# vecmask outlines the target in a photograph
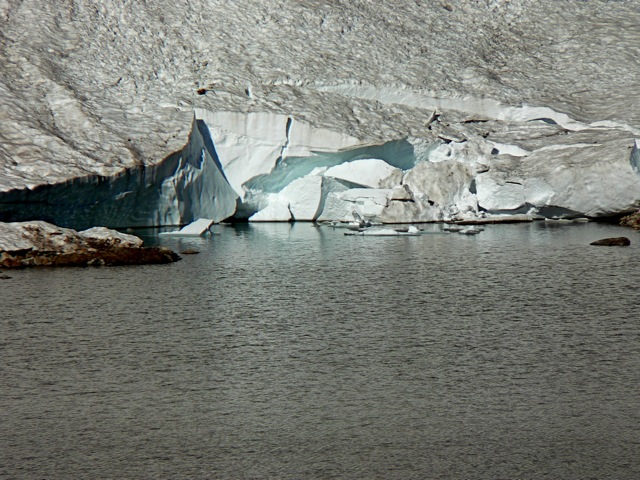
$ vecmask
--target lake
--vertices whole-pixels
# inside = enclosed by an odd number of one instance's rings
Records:
[[[420,237],[349,237],[341,230],[304,223],[216,225],[212,238],[159,238],[151,231],[137,231],[148,244],[161,243],[179,252],[191,247],[200,251],[175,264],[158,266],[3,271],[13,278],[1,281],[0,477],[13,479],[118,478],[306,479],[640,479],[640,232],[604,224],[551,225],[540,223],[488,226],[477,237],[443,233],[440,225],[425,225]],[[632,239],[631,247],[595,247],[588,244],[600,238],[625,235]]]

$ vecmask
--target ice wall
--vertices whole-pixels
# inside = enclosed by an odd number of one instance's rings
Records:
[[[182,225],[197,219],[267,221],[352,220],[354,211],[368,220],[386,223],[425,222],[477,217],[488,214],[530,213],[539,215],[602,216],[628,211],[640,206],[640,148],[623,134],[613,139],[595,129],[573,133],[547,124],[542,133],[527,121],[515,125],[529,136],[532,131],[544,140],[523,141],[515,137],[514,143],[473,123],[450,124],[437,118],[429,127],[430,137],[399,139],[377,143],[309,124],[292,116],[268,112],[239,113],[197,110],[186,146],[153,166],[128,169],[113,177],[87,176],[62,183],[0,194],[0,222],[40,219],[75,228],[105,225],[112,227]]]
[[[208,131],[201,120],[194,120],[192,130],[186,146],[180,151],[171,154],[157,165],[127,169],[116,175],[109,177],[95,175],[71,179],[67,182],[41,186],[31,189],[13,190],[0,194],[0,221],[20,221],[34,219],[41,219],[63,226],[75,228],[86,228],[96,225],[104,225],[112,227],[141,227],[148,226],[181,225],[200,217],[221,221],[234,213],[238,196],[229,185],[221,169],[218,156]]]
[[[376,144],[337,131],[319,127],[287,115],[258,112],[242,113],[232,112],[215,112],[196,108],[196,117],[206,124],[219,156],[221,168],[240,199],[234,219],[257,221],[316,220],[321,214],[329,193],[357,186],[390,186],[400,184],[404,170],[412,168],[417,160],[412,144],[405,139]]]

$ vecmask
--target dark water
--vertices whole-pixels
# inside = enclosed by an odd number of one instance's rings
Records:
[[[307,224],[218,227],[212,239],[163,239],[173,249],[196,248],[202,252],[170,266],[16,271],[10,280],[1,280],[0,478],[65,478],[374,479],[640,479],[640,233],[615,227],[591,224],[554,227],[537,224],[490,226],[477,237],[437,233],[405,238],[345,237],[340,230],[319,229]],[[632,247],[590,247],[588,243],[601,237],[631,236]]]

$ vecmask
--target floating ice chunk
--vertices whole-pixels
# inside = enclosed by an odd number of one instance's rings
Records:
[[[545,223],[560,224],[568,224],[573,223],[573,219],[563,218],[544,218]]]
[[[381,228],[376,228],[368,229],[360,231],[355,231],[345,232],[345,235],[375,236],[417,236],[421,235],[420,230],[412,225],[405,229]]]
[[[389,188],[400,184],[402,177],[402,172],[400,169],[393,167],[383,160],[377,159],[360,159],[330,167],[323,175],[342,180],[365,187],[376,188]]]
[[[209,228],[213,225],[214,221],[210,219],[205,219],[201,218],[193,222],[188,225],[177,231],[167,232],[161,232],[160,235],[167,235],[190,236],[202,236],[206,234],[209,230]]]
[[[204,218],[200,218],[186,226],[181,229],[180,232],[185,235],[202,235],[209,231],[209,227],[210,228],[214,222],[213,220]]]

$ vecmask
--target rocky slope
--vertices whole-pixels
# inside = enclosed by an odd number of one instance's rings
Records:
[[[115,226],[176,225],[204,216],[218,221],[231,217],[261,220],[348,218],[353,210],[382,221],[427,221],[492,213],[524,213],[600,216],[632,211],[640,206],[640,154],[635,139],[640,137],[640,8],[637,1],[484,0],[375,2],[336,0],[182,0],[145,2],[129,0],[0,0],[0,220],[46,219],[78,228],[101,224]],[[351,174],[332,170],[345,163]],[[401,171],[384,177],[389,168]]]

